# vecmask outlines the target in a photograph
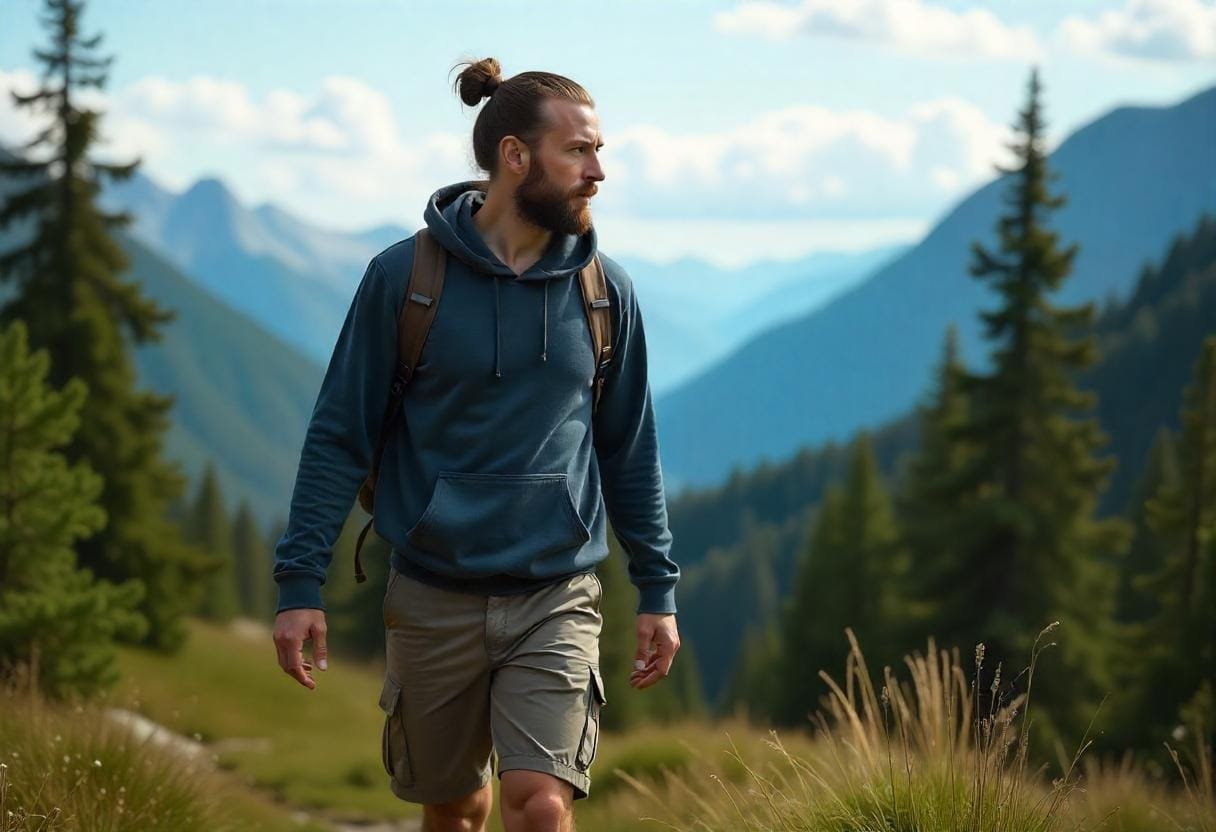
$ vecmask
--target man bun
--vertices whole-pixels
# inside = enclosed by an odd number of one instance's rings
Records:
[[[475,106],[484,98],[490,97],[502,82],[501,66],[496,58],[488,57],[480,60],[458,64],[467,66],[459,75],[456,83],[461,100],[468,106]]]

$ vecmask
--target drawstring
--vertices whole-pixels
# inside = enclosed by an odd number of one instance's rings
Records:
[[[496,313],[495,326],[496,347],[495,352],[495,374],[497,378],[501,379],[502,375],[500,361],[500,338],[499,331],[500,327],[499,318],[500,313],[499,296],[499,275],[494,276]]]
[[[541,357],[543,362],[547,362],[547,345],[548,323],[548,305],[547,298],[549,281],[545,279],[544,284],[544,337]]]
[[[495,376],[500,379],[502,378],[501,364],[500,307],[499,275],[494,275],[495,297]],[[548,290],[549,280],[544,280],[543,331],[543,341],[541,357],[542,361],[547,363],[548,319]]]

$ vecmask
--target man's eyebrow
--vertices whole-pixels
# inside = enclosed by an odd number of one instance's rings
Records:
[[[581,137],[576,137],[569,140],[568,144],[575,145],[582,145],[593,144],[592,140]],[[604,146],[604,141],[602,135],[593,142],[597,146]]]

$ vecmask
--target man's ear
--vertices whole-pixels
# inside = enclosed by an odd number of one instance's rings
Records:
[[[500,142],[500,151],[504,163],[509,171],[517,175],[522,176],[526,174],[531,158],[530,150],[524,142],[515,136],[507,135]]]

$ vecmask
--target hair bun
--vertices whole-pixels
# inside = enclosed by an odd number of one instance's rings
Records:
[[[459,74],[455,85],[459,95],[464,104],[471,107],[477,105],[482,99],[490,96],[503,82],[501,65],[495,58],[488,57],[479,60],[462,62],[456,65],[465,67]]]

